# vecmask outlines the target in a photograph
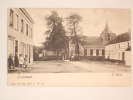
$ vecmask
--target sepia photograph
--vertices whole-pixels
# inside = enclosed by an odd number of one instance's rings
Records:
[[[7,64],[8,84],[10,85],[47,86],[131,86],[131,22],[131,9],[99,8],[7,8],[7,47],[8,48],[7,53],[8,57],[7,60]]]

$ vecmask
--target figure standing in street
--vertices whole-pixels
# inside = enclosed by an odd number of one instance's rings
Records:
[[[23,67],[24,61],[23,56],[22,58],[22,54],[20,54],[19,61],[19,67]]]
[[[74,61],[74,55],[71,56],[71,61]]]
[[[9,69],[14,68],[15,68],[14,65],[13,57],[12,54],[10,54],[8,60],[8,65]]]
[[[28,56],[26,55],[25,54],[24,63],[25,68],[29,67],[28,66]]]
[[[17,53],[16,52],[14,59],[15,67],[18,67],[19,65],[19,61]]]

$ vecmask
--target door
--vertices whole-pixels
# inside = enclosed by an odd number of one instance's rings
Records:
[[[122,52],[122,61],[125,62],[125,58],[124,60],[125,57],[125,53],[123,52]]]
[[[15,54],[18,53],[18,42],[19,41],[15,40]]]
[[[31,53],[30,49],[31,51],[30,46],[29,44],[29,62],[30,64],[30,57],[31,55],[30,54]]]

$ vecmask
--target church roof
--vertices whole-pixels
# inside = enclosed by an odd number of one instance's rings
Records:
[[[83,36],[79,36],[80,43],[84,46],[104,46],[104,44],[101,38],[99,37],[93,37]]]
[[[125,32],[127,33],[123,33],[117,36],[116,37],[114,40],[110,41],[107,45],[109,44],[113,44],[123,42],[132,40],[131,39],[131,33],[129,32]]]

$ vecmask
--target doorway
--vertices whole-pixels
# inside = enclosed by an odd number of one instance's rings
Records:
[[[15,54],[18,53],[18,40],[15,40]]]
[[[126,53],[122,52],[122,61],[125,62],[125,54]]]

